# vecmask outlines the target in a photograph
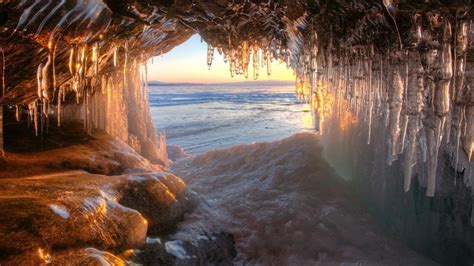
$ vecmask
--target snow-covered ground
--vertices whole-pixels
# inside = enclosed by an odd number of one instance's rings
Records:
[[[181,239],[194,239],[197,231],[223,231],[233,233],[238,253],[237,261],[261,264],[286,265],[340,265],[346,263],[353,265],[429,265],[433,263],[404,246],[383,232],[375,223],[353,194],[348,183],[336,175],[323,157],[318,135],[314,133],[300,133],[276,142],[241,145],[196,155],[178,161],[172,166],[172,170],[184,179],[199,198],[199,204],[196,210],[185,218],[177,237]]]

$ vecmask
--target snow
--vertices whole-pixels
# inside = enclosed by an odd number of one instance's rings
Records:
[[[172,241],[169,241],[165,243],[165,248],[167,252],[181,259],[184,259],[189,258],[186,251],[182,245],[183,244],[181,240],[176,240]]]
[[[398,264],[400,256],[409,264],[419,264],[424,261],[417,255],[383,234],[375,225],[365,209],[358,204],[345,181],[335,175],[334,171],[323,158],[318,133],[301,133],[277,142],[240,145],[226,149],[212,151],[178,161],[170,167],[187,182],[189,188],[196,192],[199,203],[196,209],[180,226],[180,230],[176,235],[177,239],[192,240],[196,238],[196,231],[207,232],[228,232],[233,234],[238,252],[236,263],[304,265],[319,263],[325,264],[358,263],[381,264]],[[318,255],[323,250],[326,256]],[[383,246],[389,247],[388,252]]]
[[[70,215],[70,214],[66,207],[54,204],[49,204],[49,206],[53,212],[60,216],[60,217],[64,219],[68,219]]]
[[[130,175],[129,177],[128,175],[128,179],[133,180],[133,181],[141,183],[147,180],[147,177],[134,175]]]
[[[89,255],[91,257],[95,259],[99,265],[103,266],[118,265],[125,265],[125,261],[124,261],[118,257],[110,253],[103,251],[90,247],[85,249],[85,250]]]
[[[158,237],[147,237],[146,239],[146,243],[149,244],[162,244],[161,239]]]

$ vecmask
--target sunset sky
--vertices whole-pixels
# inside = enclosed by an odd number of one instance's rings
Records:
[[[207,44],[204,42],[201,43],[201,39],[199,35],[195,35],[182,45],[177,47],[162,57],[155,57],[152,64],[150,59],[148,69],[148,79],[157,81],[168,82],[184,82],[203,83],[238,82],[246,80],[243,75],[230,77],[229,65],[223,62],[223,58],[216,50],[211,70],[208,70],[207,61]],[[272,74],[269,78],[266,73],[266,68],[261,68],[260,73],[259,80],[295,80],[292,69],[287,69],[285,63],[281,64],[274,61],[272,65]],[[248,81],[253,81],[253,71],[250,65]]]

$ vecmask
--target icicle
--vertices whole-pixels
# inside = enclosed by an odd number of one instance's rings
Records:
[[[428,121],[429,121],[429,125],[426,129],[427,139],[428,155],[427,188],[426,195],[429,197],[433,197],[435,192],[436,184],[436,176],[438,160],[438,156],[440,140],[440,136],[445,120],[440,118],[436,116],[431,116]]]
[[[89,90],[87,86],[86,85],[84,93],[83,108],[83,113],[84,111],[83,117],[84,115],[83,124],[84,130],[88,133],[90,133],[89,128]]]
[[[323,95],[320,89],[319,88],[316,92],[315,98],[316,100],[317,113],[318,123],[318,130],[321,135],[323,134],[324,113],[324,102]]]
[[[85,64],[86,56],[87,46],[85,45],[81,47],[80,60],[79,68],[79,72],[82,78],[83,77],[85,76]]]
[[[128,63],[128,59],[129,45],[128,40],[125,44],[124,51],[124,55],[123,72],[123,85],[125,86],[127,83],[127,79]]]
[[[4,145],[4,122],[3,105],[3,101],[0,101],[0,156],[5,156]]]
[[[416,163],[415,158],[416,160],[416,136],[419,130],[419,119],[413,116],[409,116],[408,125],[409,130],[408,131],[408,144],[407,151],[405,156],[405,160],[404,183],[404,188],[405,192],[409,191],[411,184],[412,173],[413,167]]]
[[[117,66],[117,56],[118,50],[117,46],[114,45],[113,52],[113,64],[116,69]],[[152,60],[152,65],[153,63],[153,58]]]
[[[450,108],[450,95],[449,95],[451,79],[453,74],[452,56],[450,38],[451,40],[451,27],[449,22],[446,22],[444,31],[443,36],[444,41],[442,47],[440,59],[440,70],[441,80],[437,84],[434,95],[434,106],[435,114],[439,116],[445,116],[449,112]]]
[[[407,109],[408,99],[408,93],[409,87],[408,89],[409,83],[409,64],[410,58],[408,58],[409,52],[408,54],[408,50],[405,55],[405,66],[404,95],[404,102],[405,110],[403,113],[403,126],[401,132],[399,154],[403,154],[405,145],[406,133],[407,135],[408,121],[409,119],[407,113],[408,113]]]
[[[148,74],[147,59],[144,64],[144,78],[145,88],[144,86],[145,90],[144,95],[147,96],[148,94]]]
[[[42,70],[41,79],[42,83],[41,87],[42,89],[41,93],[41,97],[46,99],[49,100],[51,95],[50,94],[50,85],[51,87],[50,76],[52,73],[51,74],[50,70],[52,63],[52,56],[50,53],[48,56],[48,59]]]
[[[34,121],[35,135],[38,136],[38,102],[35,100],[33,103],[33,117]]]
[[[272,70],[272,65],[271,56],[270,52],[267,52],[267,58],[266,62],[267,66],[267,75],[270,76],[271,76]]]
[[[99,50],[98,43],[95,43],[92,50],[92,64],[94,68],[94,74],[96,78],[98,76],[99,66]]]
[[[254,80],[257,80],[259,75],[259,51],[258,44],[255,42],[253,49],[253,68]]]
[[[52,80],[52,88],[51,94],[57,89],[56,72],[55,62],[56,56],[57,42],[53,43],[50,40],[49,44],[51,48],[50,49],[52,48],[52,54],[51,58],[52,64],[51,62]]]
[[[1,60],[2,65],[1,72],[1,80],[2,90],[1,88],[2,93],[2,97],[4,96],[6,91],[5,76],[5,71],[6,67],[5,63],[6,63],[4,50],[0,46],[0,52],[2,56],[2,62]]]
[[[403,45],[401,37],[395,17],[396,10],[396,6],[393,0],[383,0],[384,5],[394,24],[398,38],[400,47],[400,51],[403,47]]]
[[[470,162],[472,158],[472,154],[474,150],[474,106],[470,105],[466,108],[466,124],[465,122],[466,127],[462,142],[463,146],[463,148]]]
[[[20,109],[19,105],[15,105],[15,117],[17,122],[20,122],[21,116]]]
[[[454,149],[455,150],[454,169],[457,169],[458,163],[459,149],[461,145],[461,139],[462,131],[463,115],[465,112],[465,101],[464,99],[467,93],[464,91],[465,85],[465,75],[466,69],[468,37],[468,33],[470,29],[470,23],[467,21],[462,21],[457,28],[455,53],[456,53],[455,59],[456,61],[455,65],[454,82],[453,88],[454,86],[453,96],[454,100],[453,121],[454,134],[455,138]]]
[[[71,46],[70,51],[69,61],[68,65],[70,73],[73,77],[75,74],[75,47],[73,46]]]
[[[368,84],[369,88],[369,97],[368,95],[369,107],[368,112],[369,118],[368,133],[368,137],[367,144],[370,144],[371,142],[372,126],[374,101],[374,90],[372,82],[373,73],[372,72],[372,62],[371,58],[373,58],[374,54],[374,50],[372,44],[370,47],[369,60],[368,64],[369,78]]]
[[[417,147],[417,142],[416,138],[420,128],[420,114],[422,106],[422,96],[424,85],[423,68],[420,61],[419,54],[416,52],[410,52],[408,59],[410,63],[410,68],[412,71],[408,76],[407,94],[406,101],[406,110],[408,121],[407,129],[408,143],[407,151],[405,157],[404,188],[405,192],[409,191],[411,184],[412,175],[413,168],[416,163]],[[422,157],[426,157],[426,151],[422,143]]]
[[[64,88],[62,87],[61,87],[58,92],[57,103],[57,123],[58,127],[61,127],[61,108],[62,96],[64,92],[63,93]]]
[[[38,98],[41,98],[42,96],[43,87],[42,86],[43,82],[42,81],[42,73],[43,65],[41,62],[37,69],[37,94]]]
[[[400,133],[400,115],[402,107],[404,86],[397,66],[393,73],[393,82],[392,93],[389,105],[390,111],[390,126],[389,124],[390,132],[390,143],[388,164],[390,165],[395,159],[398,154],[398,149]]]
[[[214,47],[210,44],[208,43],[207,57],[207,61],[208,69],[210,70],[213,60],[214,56]]]

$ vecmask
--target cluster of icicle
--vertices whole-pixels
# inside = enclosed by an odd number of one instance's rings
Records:
[[[367,124],[367,144],[371,143],[372,129],[377,128],[387,128],[388,152],[386,161],[389,165],[400,158],[404,158],[405,175],[404,188],[406,192],[410,189],[414,165],[426,166],[425,176],[427,189],[426,196],[433,197],[435,193],[438,162],[441,147],[447,147],[447,151],[451,153],[453,168],[459,169],[459,157],[464,156],[470,163],[474,146],[474,97],[470,89],[473,72],[466,75],[472,68],[467,61],[467,52],[473,28],[471,21],[460,19],[453,22],[448,19],[443,19],[439,13],[434,12],[423,15],[417,13],[413,18],[413,28],[410,32],[410,44],[402,49],[398,48],[384,52],[376,52],[372,44],[346,48],[342,53],[333,53],[331,35],[325,50],[317,51],[317,37],[314,33],[306,43],[296,69],[297,77],[297,93],[299,97],[311,101],[315,109],[324,109],[325,92],[329,92],[333,98],[349,101],[350,111]],[[474,185],[474,176],[468,168],[465,175],[465,183],[469,186]],[[323,120],[324,116],[318,112],[318,120]],[[322,62],[318,69],[318,61]]]
[[[80,118],[84,121],[84,129],[89,133],[93,128],[105,128],[98,125],[104,125],[105,113],[104,118],[99,115],[105,111],[98,109],[95,105],[106,106],[110,109],[113,104],[117,105],[121,103],[117,97],[121,97],[119,88],[123,87],[122,77],[121,73],[127,71],[125,64],[123,70],[115,71],[99,75],[99,42],[90,46],[86,45],[77,46],[77,44],[70,47],[69,67],[70,77],[67,81],[57,85],[57,80],[54,62],[54,52],[49,52],[45,63],[40,63],[37,69],[37,84],[38,98],[28,105],[30,119],[33,123],[37,135],[47,129],[50,115],[56,115],[58,126],[61,126],[61,121],[64,117],[63,110],[67,111],[65,119]],[[66,96],[69,92],[75,94],[77,104],[82,104],[83,113],[77,112],[72,108],[62,105],[66,100]],[[103,103],[97,103],[91,100],[91,96],[96,93],[107,94],[109,99]],[[119,113],[115,108],[109,112],[113,116]],[[17,120],[21,119],[21,114],[17,113]],[[56,108],[50,108],[55,104]]]
[[[153,141],[154,137],[145,135],[157,132],[148,130],[140,140],[129,132],[128,109],[129,97],[136,97],[133,102],[142,105],[140,110],[147,110],[148,98],[147,67],[148,55],[142,54],[130,59],[129,41],[111,44],[105,41],[102,34],[106,32],[110,19],[109,12],[101,1],[89,0],[87,1],[76,1],[76,6],[67,12],[49,34],[46,58],[37,66],[37,98],[28,104],[28,122],[32,123],[37,136],[48,131],[50,117],[55,116],[59,127],[62,121],[83,121],[85,130],[89,133],[94,129],[101,129],[113,136],[123,140],[140,152],[143,139],[148,143],[158,142],[162,150],[157,150],[167,162],[164,136],[159,139],[164,143]],[[33,1],[35,2],[22,1],[20,5],[25,8],[14,32],[28,32],[42,14],[42,20],[34,34],[39,36],[42,32],[43,28],[47,26],[50,18],[63,7],[65,1],[61,1],[54,5],[50,2]],[[71,27],[80,28],[94,28],[89,35],[70,45],[68,67],[69,73],[61,73],[60,83],[56,70],[56,50],[65,28]],[[64,105],[69,95],[75,95],[77,105]],[[17,120],[22,119],[22,106],[17,106],[16,111]],[[48,8],[53,8],[47,12]]]
[[[235,41],[228,37],[228,43],[214,46],[208,42],[207,59],[208,66],[210,69],[214,58],[214,53],[216,49],[224,58],[224,62],[229,64],[230,73],[233,78],[236,75],[243,75],[248,79],[250,65],[252,65],[253,71],[253,77],[256,81],[260,74],[260,68],[266,68],[268,77],[272,71],[272,62],[276,60],[287,65],[287,67],[295,69],[297,75],[296,82],[296,94],[300,100],[308,102],[311,106],[312,114],[317,118],[319,131],[321,131],[325,114],[327,110],[324,105],[323,96],[323,91],[324,84],[318,83],[317,76],[317,61],[316,57],[318,57],[317,34],[314,30],[310,38],[312,43],[311,48],[304,51],[304,55],[299,57],[295,56],[291,49],[282,41],[278,39],[273,39],[269,40],[265,38],[258,40],[245,40],[239,41],[235,45]]]
[[[453,24],[447,18],[443,19],[441,13],[434,12],[423,15],[417,14],[413,16],[413,28],[410,33],[411,42],[408,46],[378,53],[372,44],[346,48],[343,52],[333,53],[332,34],[328,38],[328,44],[320,49],[316,31],[312,30],[306,39],[298,57],[293,57],[290,61],[291,51],[278,45],[279,42],[252,42],[244,41],[236,47],[231,45],[217,48],[230,65],[231,75],[240,74],[248,75],[248,67],[253,61],[254,71],[254,78],[258,78],[258,68],[266,64],[270,69],[271,59],[279,59],[285,61],[296,71],[296,91],[297,97],[310,103],[312,112],[317,118],[320,133],[328,109],[336,107],[342,114],[342,109],[348,107],[357,119],[368,124],[367,144],[371,143],[372,131],[381,120],[384,128],[388,128],[388,146],[387,163],[390,165],[404,154],[405,176],[404,188],[407,192],[410,188],[414,165],[423,163],[426,167],[427,196],[434,197],[436,185],[436,173],[440,147],[445,143],[452,155],[453,168],[457,168],[461,149],[466,154],[467,160],[471,160],[474,147],[474,101],[469,90],[471,85],[466,78],[467,53],[469,33],[472,29],[470,20],[457,19]],[[212,65],[214,47],[209,44],[207,65]],[[465,181],[470,187],[474,182],[474,175],[468,174]],[[426,29],[421,25],[430,25]]]
[[[207,59],[208,66],[210,69],[214,58],[214,53],[216,49],[224,58],[224,62],[229,64],[229,68],[231,76],[239,75],[243,75],[248,79],[250,64],[253,68],[253,77],[256,81],[260,74],[260,68],[266,68],[267,75],[270,76],[272,72],[272,65],[273,60],[285,61],[289,68],[291,51],[283,45],[279,40],[275,39],[269,40],[264,38],[261,40],[256,40],[252,41],[246,40],[240,42],[236,45],[229,36],[228,43],[223,45],[214,46],[208,42]]]
[[[469,187],[474,187],[474,177],[471,160],[474,147],[474,93],[471,89],[474,81],[474,69],[471,62],[467,62],[467,50],[474,45],[474,26],[470,20],[461,18],[451,21],[437,12],[424,14],[414,14],[413,19],[413,27],[410,32],[409,45],[383,52],[377,51],[371,44],[345,48],[342,52],[334,53],[331,33],[327,45],[318,50],[318,36],[313,31],[305,43],[298,61],[293,66],[297,75],[296,90],[298,97],[311,103],[313,114],[317,115],[320,132],[329,107],[341,115],[346,107],[367,129],[367,143],[370,144],[374,129],[387,129],[388,152],[387,157],[388,166],[398,159],[404,159],[404,190],[409,192],[416,165],[420,169],[418,173],[426,185],[426,196],[431,197],[435,196],[438,164],[441,149],[450,155],[452,167],[457,171],[464,172],[464,183]],[[474,226],[474,208],[471,219]],[[463,157],[463,164],[459,163]]]
[[[57,119],[60,126],[62,104],[65,100],[66,93],[69,88],[75,91],[79,99],[86,84],[87,59],[88,53],[87,45],[72,49],[69,68],[72,76],[72,83],[58,85],[56,71],[56,52],[58,43],[65,33],[65,30],[86,31],[92,28],[96,29],[79,42],[86,43],[97,38],[106,31],[111,20],[111,15],[103,2],[94,0],[75,1],[71,9],[66,7],[66,0],[56,1],[34,1],[22,0],[18,5],[18,9],[23,11],[15,29],[12,34],[21,34],[37,36],[42,36],[46,30],[48,36],[47,51],[47,58],[37,66],[37,98],[28,104],[28,115],[35,128],[35,132],[37,136],[48,130],[49,117],[53,112],[51,106],[52,102],[57,102]],[[16,119],[21,120],[22,106],[16,106]],[[92,64],[98,64],[97,51],[97,45],[92,56]],[[53,17],[62,11],[61,20],[53,22]]]

